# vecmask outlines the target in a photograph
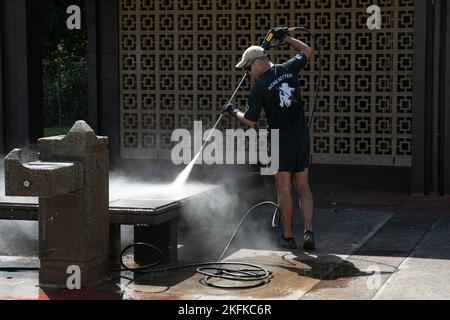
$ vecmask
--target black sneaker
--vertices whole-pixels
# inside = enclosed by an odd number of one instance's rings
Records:
[[[303,249],[306,251],[311,251],[315,250],[315,248],[314,233],[311,231],[306,231],[304,234],[304,240]]]
[[[283,236],[282,235],[279,241],[279,245],[281,248],[293,250],[297,249],[297,245],[295,239],[292,237],[287,239]]]

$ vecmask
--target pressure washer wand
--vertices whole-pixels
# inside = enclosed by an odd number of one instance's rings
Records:
[[[236,95],[239,90],[243,84],[248,75],[248,74],[246,71],[243,77],[239,83],[237,87],[232,96],[228,102],[228,103],[232,103],[232,102]]]
[[[233,94],[229,100],[228,103],[232,103],[232,102],[243,84],[248,75],[248,74],[246,71],[243,77],[239,83]],[[214,127],[213,126],[213,130],[216,128],[224,115],[224,113],[222,113],[218,119]],[[205,142],[205,146],[207,141],[208,142],[209,139],[209,136]],[[210,137],[212,133],[213,132],[211,132]]]
[[[246,72],[241,80],[238,85],[230,99],[229,99],[228,103],[232,103],[232,102],[243,84],[248,75],[248,73]],[[224,115],[224,113],[222,113],[218,119],[212,131],[216,128]],[[212,132],[211,133],[208,138],[207,138],[203,147],[202,148],[205,146],[209,139],[212,134]]]
[[[221,120],[224,115],[224,113],[222,113],[219,117],[213,128],[206,139],[199,152],[201,152],[206,146],[214,131],[217,127]],[[248,75],[247,71],[239,83],[233,94],[229,100],[228,103],[232,103],[232,102],[243,84]]]

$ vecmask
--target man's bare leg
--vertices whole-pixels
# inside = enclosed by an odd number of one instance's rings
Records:
[[[278,203],[280,208],[283,226],[284,235],[285,239],[293,237],[293,205],[291,193],[291,185],[292,183],[291,178],[292,174],[289,172],[278,172],[275,176],[276,183],[278,196]]]
[[[305,169],[305,171],[294,174],[294,182],[296,190],[299,196],[300,208],[303,216],[305,231],[313,231],[313,217],[314,201],[312,192],[310,188],[309,181],[309,169]]]

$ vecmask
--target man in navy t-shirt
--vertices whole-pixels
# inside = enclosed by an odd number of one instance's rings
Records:
[[[293,231],[293,204],[291,194],[292,179],[299,195],[300,205],[303,216],[305,228],[303,249],[310,251],[315,249],[312,221],[313,213],[313,196],[309,184],[309,169],[310,146],[309,129],[305,120],[304,109],[299,87],[298,74],[306,65],[314,50],[304,43],[290,37],[282,30],[275,34],[275,38],[290,45],[300,53],[283,64],[273,64],[269,59],[263,48],[258,46],[251,46],[244,53],[242,59],[236,67],[240,69],[245,68],[250,76],[257,80],[252,89],[251,96],[245,113],[241,112],[230,104],[224,105],[224,110],[237,118],[243,123],[251,127],[255,126],[263,109],[267,118],[269,132],[273,129],[279,129],[279,170],[275,177],[283,225],[283,234],[280,240],[280,246],[289,249],[297,249]]]

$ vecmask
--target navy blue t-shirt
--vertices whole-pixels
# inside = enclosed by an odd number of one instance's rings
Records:
[[[301,53],[282,64],[275,65],[264,73],[253,86],[250,99],[248,105],[248,109],[245,114],[245,118],[254,122],[258,121],[261,112],[264,108],[268,123],[268,129],[280,129],[280,143],[296,140],[302,137],[307,129],[304,112],[304,107],[299,87],[298,74],[306,65],[308,60],[305,54]]]

